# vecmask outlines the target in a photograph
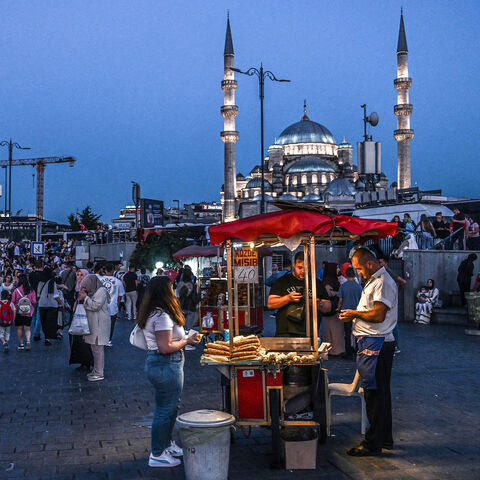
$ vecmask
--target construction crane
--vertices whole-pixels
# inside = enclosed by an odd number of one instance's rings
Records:
[[[20,159],[15,159],[10,162],[9,160],[4,160],[0,161],[0,167],[7,169],[10,164],[13,166],[27,166],[25,165],[36,167],[37,184],[36,189],[36,213],[37,219],[43,219],[44,209],[44,172],[47,164],[51,164],[68,163],[70,167],[73,167],[76,160],[74,157],[44,157],[40,158]]]

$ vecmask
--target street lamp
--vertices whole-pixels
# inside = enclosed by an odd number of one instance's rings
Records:
[[[174,200],[172,201],[177,203],[177,224],[179,223],[180,219],[180,213],[179,204],[180,206],[179,200]]]
[[[265,213],[265,187],[264,183],[265,179],[264,156],[264,118],[263,111],[264,89],[264,81],[266,77],[273,81],[282,82],[290,82],[290,80],[284,79],[277,79],[271,71],[264,71],[262,63],[259,69],[252,67],[245,71],[230,66],[230,70],[250,76],[256,75],[259,80],[260,113],[261,121],[261,180],[262,178],[261,187],[261,213]]]
[[[138,230],[139,226],[138,209],[140,202],[141,197],[140,186],[137,182],[133,181],[131,181],[132,185],[132,199],[135,205],[135,229]]]
[[[9,141],[1,141],[0,146],[7,146],[8,144],[9,150],[9,164],[8,169],[9,167],[8,184],[8,203],[9,225],[9,241],[11,238],[11,203],[12,181],[12,168],[13,146],[17,149],[24,150],[30,150],[30,147],[23,147],[18,144],[19,143],[13,142],[11,138]],[[7,198],[5,195],[5,215],[7,211]],[[5,180],[7,180],[7,171],[5,171]]]

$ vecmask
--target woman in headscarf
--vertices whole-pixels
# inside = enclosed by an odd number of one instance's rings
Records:
[[[336,263],[326,263],[325,268],[323,283],[328,294],[332,307],[332,313],[322,316],[321,335],[322,342],[326,342],[330,343],[332,347],[329,354],[333,356],[338,356],[345,353],[344,330],[343,321],[339,319],[336,311],[335,311],[338,305],[338,298],[337,294],[340,287],[340,283],[337,276],[337,269],[338,267]]]
[[[84,370],[90,372],[90,370],[93,365],[93,358],[92,351],[89,344],[85,343],[82,335],[69,335],[71,351],[69,363],[70,365],[75,364],[81,364],[77,368],[78,372]],[[90,274],[87,269],[79,269],[77,273],[77,282],[75,288],[75,303],[74,309],[76,308],[82,280]]]
[[[85,342],[90,344],[94,360],[94,367],[92,372],[86,375],[89,381],[98,381],[104,379],[104,347],[109,341],[111,325],[111,319],[108,311],[109,295],[107,290],[103,285],[99,278],[94,273],[85,277],[81,283],[81,289],[79,295],[79,301],[83,301],[87,316],[90,332],[90,334],[84,337]]]
[[[38,292],[38,304],[40,315],[40,319],[45,338],[45,345],[50,346],[51,344],[50,339],[57,339],[57,330],[58,310],[59,306],[64,307],[65,306],[60,297],[54,278],[53,271],[48,267],[43,270],[42,275],[37,288]]]

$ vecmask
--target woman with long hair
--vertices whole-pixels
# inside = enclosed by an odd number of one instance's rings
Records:
[[[322,342],[329,342],[332,346],[330,353],[333,356],[338,356],[345,353],[344,328],[344,322],[338,318],[337,312],[335,311],[338,305],[338,291],[340,287],[340,283],[337,274],[338,265],[335,263],[326,262],[323,283],[328,294],[332,307],[332,313],[322,316],[321,335]]]
[[[420,220],[419,224],[417,226],[417,230],[419,230],[421,234],[420,238],[420,242],[419,249],[433,249],[434,242],[434,238],[437,236],[432,224],[426,214],[422,214]]]
[[[18,287],[13,291],[12,298],[12,302],[15,306],[16,311],[15,320],[15,324],[17,331],[19,350],[31,351],[31,333],[30,328],[36,302],[36,293],[31,287],[27,274],[20,274],[18,277]],[[26,341],[24,345],[24,336]]]
[[[1,291],[6,290],[11,294],[14,287],[13,277],[10,270],[5,276],[4,280],[2,284]]]
[[[183,451],[172,440],[172,433],[175,422],[184,380],[183,372],[184,360],[183,348],[187,345],[195,345],[199,343],[195,336],[186,338],[184,328],[185,320],[179,303],[174,293],[171,282],[167,276],[156,276],[149,281],[138,313],[137,321],[138,325],[143,331],[148,348],[148,352],[145,365],[145,371],[155,390],[155,410],[152,424],[151,451],[148,464],[153,467],[173,467],[181,463],[176,457],[183,456]]]
[[[90,346],[84,341],[83,336],[70,334],[69,336],[71,352],[69,362],[70,365],[75,364],[79,364],[81,365],[75,369],[79,371],[89,371],[93,365],[93,355]],[[75,298],[74,309],[75,311],[78,301],[78,297],[83,279],[90,274],[87,269],[79,269],[77,272],[77,282],[75,288]]]

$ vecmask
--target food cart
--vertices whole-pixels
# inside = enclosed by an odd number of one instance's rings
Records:
[[[364,241],[395,234],[396,224],[369,220],[334,214],[331,210],[278,202],[280,211],[255,216],[210,227],[209,232],[212,244],[223,245],[226,250],[227,262],[227,298],[230,341],[208,347],[225,353],[216,355],[204,354],[201,361],[203,365],[213,365],[219,370],[229,386],[226,407],[237,419],[237,426],[270,426],[272,430],[272,441],[276,464],[280,464],[280,428],[290,426],[313,426],[319,428],[319,442],[325,442],[327,433],[328,380],[326,369],[322,368],[322,360],[328,358],[324,350],[319,351],[318,332],[318,311],[311,305],[317,305],[316,270],[316,259],[315,244],[320,241]],[[253,250],[263,245],[278,246],[286,243],[292,251],[302,245],[305,259],[305,291],[310,293],[311,301],[305,304],[306,338],[264,337],[257,340],[239,337],[239,310],[237,302],[239,281],[245,281],[246,273],[237,271],[234,266],[235,250],[246,247]],[[258,344],[257,357],[244,360],[234,353],[236,339],[243,343]],[[306,418],[299,418],[288,413],[292,402],[301,405],[309,404],[313,414]]]
[[[224,253],[223,246],[201,246],[194,245],[183,248],[174,254],[173,259],[197,258],[197,264],[199,296],[200,300],[198,309],[200,332],[205,335],[213,334],[218,338],[222,338],[224,330],[228,327],[227,280],[226,276],[222,274],[221,263]],[[239,283],[236,292],[235,304],[237,305],[239,330],[244,334],[259,333],[263,330],[263,289],[259,288],[256,283]],[[199,259],[217,257],[216,267],[214,276],[207,277],[200,275]],[[235,264],[259,262],[259,259],[272,254],[271,249],[263,246],[255,252],[255,258],[237,258]]]

